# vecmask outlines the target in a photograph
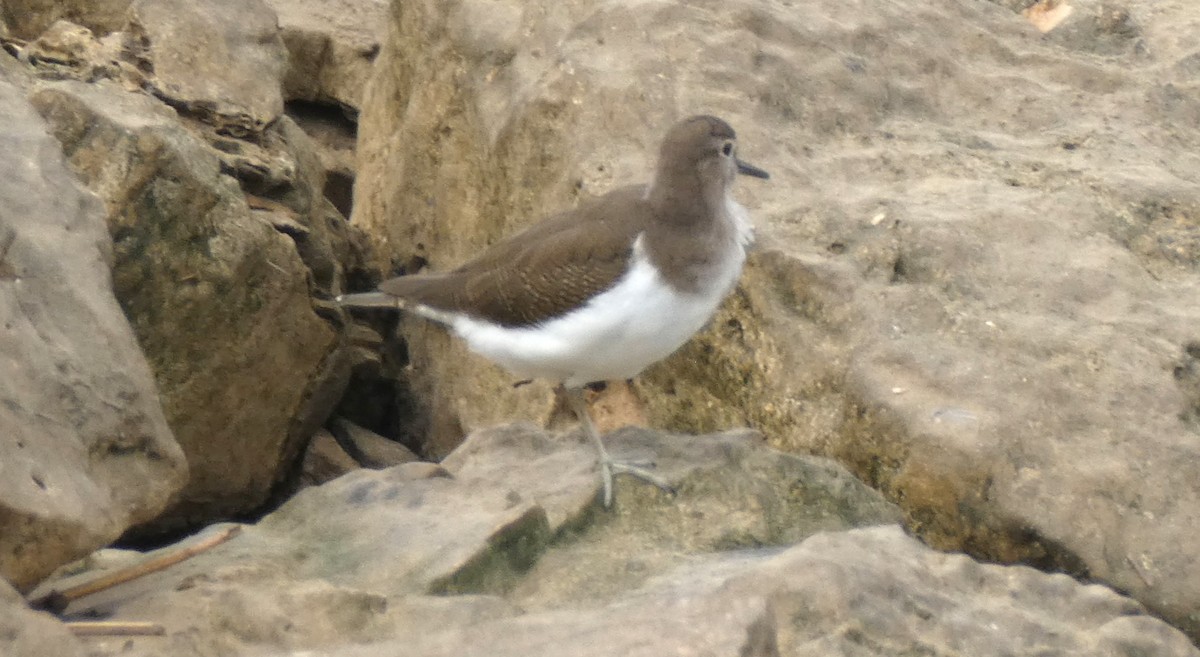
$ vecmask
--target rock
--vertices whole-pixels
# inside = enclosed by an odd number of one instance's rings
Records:
[[[268,0],[268,4],[277,12],[289,58],[287,72],[283,79],[283,92],[287,100],[299,100],[337,105],[358,111],[386,25],[387,2],[380,0],[339,0],[332,2],[321,0]]]
[[[34,40],[21,49],[14,44],[13,49],[21,60],[31,65],[37,77],[48,80],[71,79],[90,82],[106,79],[117,81],[128,91],[140,91],[146,84],[146,76],[126,54],[125,33],[115,32],[99,38],[88,28],[65,20],[58,20]]]
[[[12,35],[31,42],[57,21],[64,19],[83,26],[97,34],[103,35],[121,29],[125,22],[125,15],[131,0],[6,0],[0,10],[0,22],[6,25]]]
[[[252,212],[235,180],[221,173],[217,159],[206,144],[181,125],[175,111],[144,95],[124,93],[110,85],[63,82],[44,85],[31,97],[87,184],[107,203],[108,225],[115,239],[114,278],[117,295],[155,372],[167,417],[189,460],[192,477],[177,502],[154,527],[161,530],[252,511],[265,501],[339,397],[349,368],[335,331],[313,311],[307,269],[298,254],[295,241]]]
[[[27,64],[14,57],[4,56],[0,58],[0,74],[4,75],[8,83],[13,85],[20,89],[24,90],[33,84],[34,80],[30,74],[30,69]],[[2,36],[2,28],[0,28],[0,36]]]
[[[101,43],[88,28],[63,20],[58,20],[52,25],[25,49],[24,54],[34,64],[57,65],[67,68],[79,68],[92,65],[103,58]],[[95,76],[96,72],[89,70],[84,75]]]
[[[618,591],[632,591],[650,576],[667,571],[696,554],[790,545],[817,532],[896,521],[895,509],[831,461],[782,454],[765,446],[761,435],[745,430],[702,436],[665,435],[643,429],[625,428],[604,438],[615,459],[653,461],[655,468],[678,492],[671,498],[652,486],[632,479],[617,478],[613,516],[595,518],[599,487],[594,447],[578,432],[551,441],[547,434],[516,428],[478,432],[441,463],[464,485],[515,487],[514,502],[532,496],[545,511],[552,530],[558,535],[592,521],[600,524],[582,541],[564,541],[539,559],[534,569],[513,588],[522,605],[534,603],[552,607],[587,598],[606,598]],[[538,465],[532,476],[524,473],[530,460]]]
[[[330,421],[331,428],[349,448],[348,450],[355,459],[364,466],[379,469],[418,460],[417,455],[402,445],[344,419],[336,418]]]
[[[302,477],[304,485],[318,485],[363,467],[379,469],[416,461],[418,457],[402,445],[345,420],[335,419],[331,423],[335,430],[341,434],[337,439],[329,430],[319,429],[306,450]]]
[[[322,484],[363,467],[339,445],[333,435],[322,428],[313,437],[306,450],[302,465],[301,484],[307,486]]]
[[[288,115],[321,147],[319,153],[326,177],[324,195],[344,216],[349,217],[353,206],[353,187],[356,174],[356,150],[357,127],[342,110],[333,110],[316,104],[292,102],[287,105]]]
[[[1021,11],[1035,25],[1048,21],[1041,29],[1052,26],[1049,38],[1052,42],[1070,48],[1106,56],[1117,55],[1146,55],[1147,47],[1141,29],[1129,8],[1118,2],[1110,2],[1071,4],[1065,11],[1057,6],[1065,3],[1045,2],[1027,3],[1025,7],[1017,6],[1009,8]]]
[[[279,34],[278,18],[262,0],[206,0],[199,2],[184,0],[136,0],[130,5],[128,30],[138,58],[153,75],[151,82],[156,94],[183,112],[200,117],[223,133],[237,136],[256,135],[283,113],[283,102],[280,87],[288,56]]]
[[[298,252],[310,272],[315,296],[330,300],[346,288],[347,280],[374,276],[373,272],[366,270],[364,251],[366,239],[362,233],[348,224],[345,218],[323,192],[327,186],[325,162],[321,146],[312,139],[288,116],[284,116],[265,131],[258,143],[227,138],[206,131],[204,136],[209,139],[222,163],[222,169],[234,175],[248,193],[249,206],[262,218],[294,241]],[[330,320],[340,323],[344,318],[331,307]]]
[[[645,426],[649,424],[645,411],[645,404],[632,384],[625,381],[607,382],[600,390],[585,390],[590,415],[597,429],[602,435],[627,426]],[[576,426],[578,419],[561,394],[557,398],[556,412],[551,424],[554,425],[554,420],[561,420],[567,426]]]
[[[0,153],[4,153],[0,183],[0,349],[0,428],[0,577],[25,590],[60,566],[111,542],[132,525],[154,519],[187,478],[187,465],[163,414],[151,371],[114,296],[109,268],[114,249],[105,227],[103,205],[75,178],[53,138],[7,70],[0,70]]]
[[[764,431],[775,446],[835,457],[904,508],[910,529],[937,548],[1068,572],[1125,591],[1200,641],[1200,565],[1186,548],[1200,532],[1200,466],[1194,393],[1187,383],[1188,346],[1200,342],[1200,191],[1192,182],[1200,149],[1196,45],[1177,39],[1200,25],[1200,8],[1138,1],[1079,11],[1044,37],[1019,15],[993,3],[903,0],[864,7],[827,0],[779,8],[740,1],[720,10],[674,4],[586,3],[540,9],[517,3],[397,3],[363,108],[354,222],[372,234],[381,264],[428,261],[435,271],[453,267],[487,244],[583,196],[647,178],[657,140],[675,118],[701,111],[726,117],[739,132],[743,157],[773,172],[773,181],[734,190],[758,220],[760,244],[737,291],[708,330],[638,381],[652,426],[695,432],[748,424]],[[504,418],[545,419],[547,388],[510,389],[512,378],[469,354],[439,328],[404,319],[413,393],[429,418],[411,431],[429,435],[420,453],[449,453],[461,434]]]
[[[1022,567],[983,565],[963,556],[932,551],[893,525],[898,511],[830,460],[781,454],[748,431],[693,437],[627,429],[611,436],[614,451],[625,457],[653,455],[680,492],[674,499],[635,481],[621,481],[614,511],[599,510],[595,456],[582,434],[552,435],[522,425],[476,433],[446,461],[453,478],[411,478],[407,465],[381,471],[358,471],[302,493],[236,538],[175,567],[82,601],[72,613],[104,608],[116,619],[154,620],[167,627],[167,636],[153,643],[103,639],[88,642],[95,655],[317,654],[385,655],[712,655],[945,654],[1000,655],[1085,654],[1200,655],[1180,632],[1145,614],[1141,605],[1102,587]]]
[[[269,193],[274,192],[281,202],[294,210],[307,232],[303,235],[292,235],[297,244],[297,249],[313,276],[313,283],[323,296],[330,299],[345,290],[348,282],[376,276],[366,261],[367,238],[359,229],[352,227],[327,195],[330,175],[325,157],[326,150],[289,117],[281,118],[268,134],[268,145],[295,162],[296,180],[289,188],[263,191]]]
[[[597,607],[543,609],[436,631],[343,652],[354,657],[403,653],[417,657],[460,655],[637,655],[690,654],[776,656],[939,654],[990,655],[1093,654],[1200,655],[1180,632],[1144,614],[1139,605],[1100,586],[1083,586],[1063,575],[1047,575],[1029,568],[982,565],[964,556],[935,553],[893,526],[818,534],[781,553],[720,554],[650,579],[633,595]]]
[[[49,614],[30,610],[17,592],[4,581],[0,579],[0,637],[4,638],[5,654],[23,657],[82,657],[87,654],[81,644],[62,623]]]
[[[425,458],[436,459],[443,455],[436,456],[419,452],[426,443],[422,434],[414,429],[422,423],[413,421],[413,417],[424,417],[428,412],[414,396],[408,384],[409,357],[402,340],[382,338],[384,334],[394,336],[396,329],[396,313],[384,312],[373,317],[357,318],[347,328],[352,347],[352,374],[345,395],[336,408],[335,415],[396,441]]]

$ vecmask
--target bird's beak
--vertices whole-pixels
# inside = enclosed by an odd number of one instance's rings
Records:
[[[766,180],[770,178],[770,174],[764,170],[740,160],[741,159],[736,159],[737,171],[739,174],[746,175]]]

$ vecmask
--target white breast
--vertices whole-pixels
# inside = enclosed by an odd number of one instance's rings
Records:
[[[704,326],[736,282],[745,260],[745,248],[752,236],[745,209],[730,200],[729,214],[738,228],[736,241],[731,241],[727,255],[706,278],[711,282],[700,294],[679,293],[666,282],[648,260],[640,236],[635,244],[631,267],[613,287],[590,300],[584,307],[535,327],[506,328],[461,315],[448,322],[472,350],[504,366],[518,376],[559,381],[572,388],[593,381],[630,379],[649,365],[668,356]]]

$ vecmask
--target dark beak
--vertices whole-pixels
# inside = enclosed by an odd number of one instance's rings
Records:
[[[739,174],[746,175],[766,180],[770,178],[769,173],[764,170],[740,160],[741,159],[736,160],[737,170]]]

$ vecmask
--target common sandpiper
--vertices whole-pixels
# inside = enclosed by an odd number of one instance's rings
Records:
[[[377,291],[337,297],[341,305],[356,307],[396,307],[446,325],[471,348],[522,378],[539,378],[557,382],[598,452],[605,507],[611,505],[614,474],[628,473],[670,490],[665,480],[640,466],[611,459],[589,415],[582,389],[590,382],[629,379],[676,350],[707,323],[739,278],[753,234],[746,210],[729,193],[738,173],[767,180],[768,173],[739,159],[735,132],[724,120],[700,114],[674,124],[662,142],[654,176],[649,184],[619,188],[576,208],[552,216],[491,246],[472,260],[449,272],[406,275],[382,282]]]

